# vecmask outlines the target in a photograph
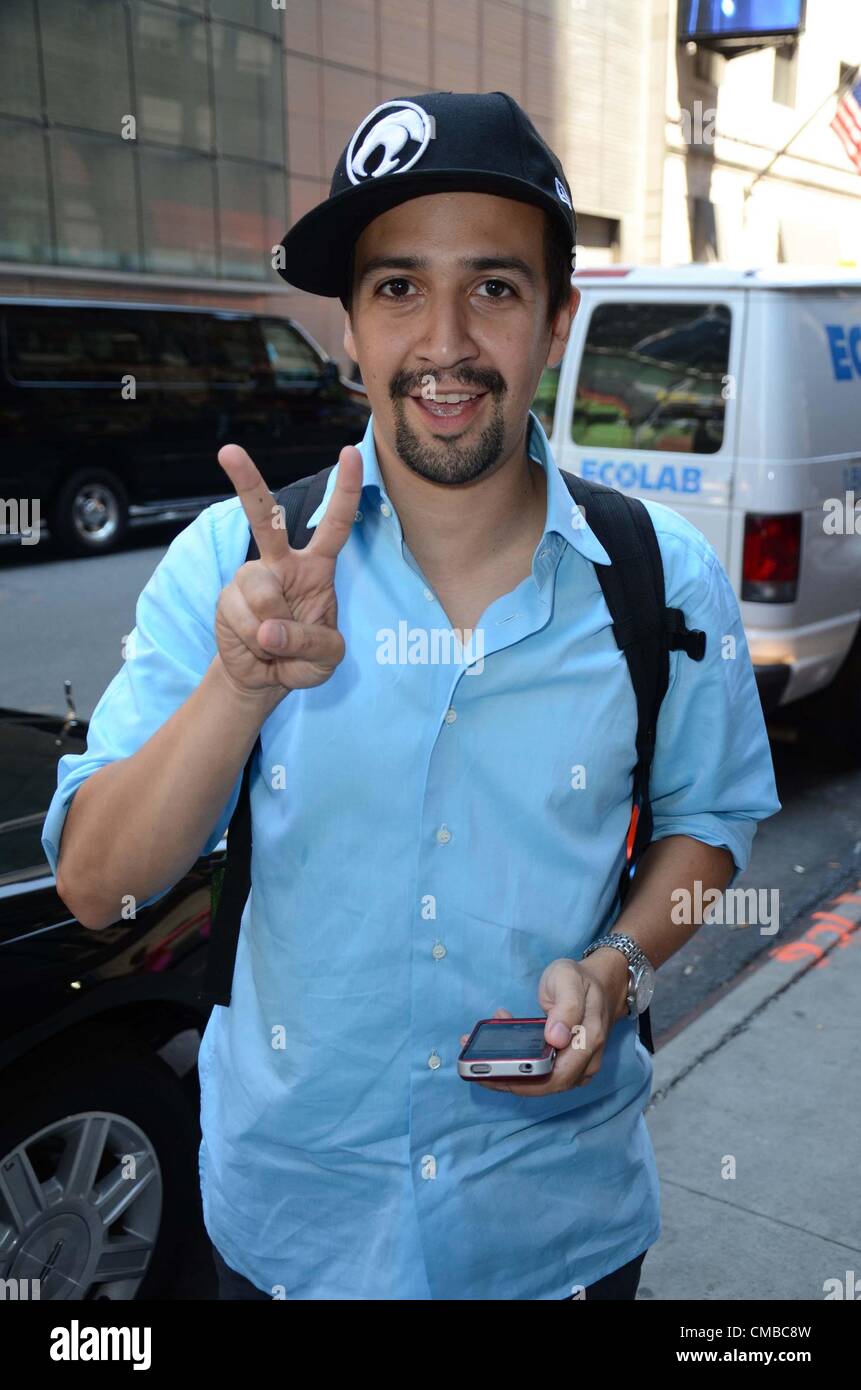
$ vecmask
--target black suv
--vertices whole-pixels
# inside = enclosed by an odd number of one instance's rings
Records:
[[[342,446],[360,441],[368,422],[368,407],[311,336],[290,319],[245,312],[140,303],[0,298],[0,498],[39,501],[38,520],[47,522],[53,539],[69,554],[105,553],[120,544],[131,517],[168,514],[188,517],[232,491],[216,456],[221,445],[235,441],[247,449],[273,490],[336,461]]]

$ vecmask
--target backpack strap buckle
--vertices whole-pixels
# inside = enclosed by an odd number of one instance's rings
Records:
[[[682,609],[666,607],[664,611],[666,632],[668,641],[668,646],[671,650],[682,649],[693,659],[699,661],[704,658],[706,647],[706,634],[703,630],[687,629]]]

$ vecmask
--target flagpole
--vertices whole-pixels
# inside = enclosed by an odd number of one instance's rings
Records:
[[[743,195],[743,202],[746,203],[758,181],[767,175],[779,158],[783,156],[791,145],[819,114],[829,101],[836,96],[840,99],[845,91],[852,88],[861,75],[861,63],[854,71],[831,91],[814,111],[794,133],[782,148],[772,158],[766,167],[757,174],[745,189]]]

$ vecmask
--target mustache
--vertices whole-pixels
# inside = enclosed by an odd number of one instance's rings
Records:
[[[394,400],[422,389],[431,378],[436,383],[444,379],[466,387],[474,387],[491,392],[495,395],[502,396],[507,390],[507,384],[499,372],[492,369],[485,369],[464,367],[453,373],[428,371],[414,372],[402,370],[395,374],[389,384],[390,397]]]

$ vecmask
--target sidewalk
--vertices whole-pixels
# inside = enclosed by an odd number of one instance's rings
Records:
[[[645,1115],[655,1148],[661,1182],[663,1233],[644,1261],[638,1300],[824,1300],[830,1278],[850,1287],[849,1298],[861,1299],[861,880],[856,888],[825,902],[809,916],[806,932],[794,941],[769,947],[761,965],[655,1054],[652,1099]],[[724,1176],[733,1157],[737,1176]]]

